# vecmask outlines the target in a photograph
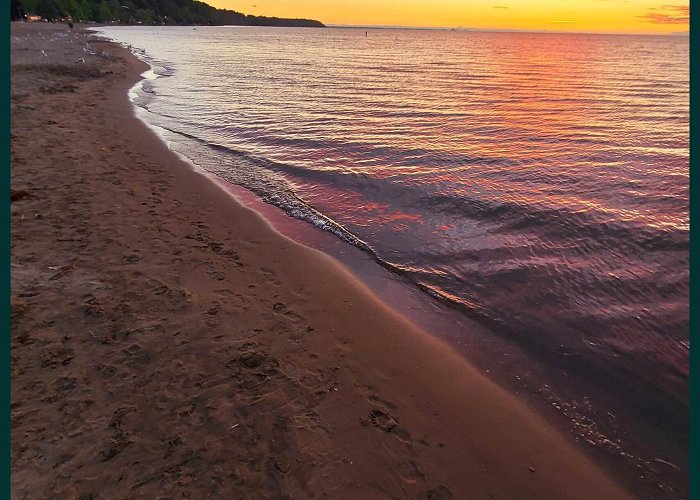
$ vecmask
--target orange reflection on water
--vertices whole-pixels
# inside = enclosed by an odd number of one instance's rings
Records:
[[[368,227],[379,225],[398,232],[404,231],[410,228],[409,222],[413,224],[423,224],[423,216],[419,213],[408,213],[392,208],[390,204],[366,199],[360,192],[346,191],[327,185],[316,184],[312,186],[298,186],[298,191],[309,204],[322,212],[326,209],[326,206],[332,206],[332,210],[339,215],[335,217],[344,224],[350,224]]]
[[[608,196],[608,192],[576,188],[577,176],[590,185],[618,180],[621,185],[631,182],[630,169],[639,169],[633,175],[646,176],[645,165],[659,165],[658,155],[666,155],[673,159],[664,166],[671,174],[687,175],[687,162],[676,158],[678,147],[663,147],[639,140],[643,133],[648,136],[651,122],[658,137],[676,137],[686,124],[683,120],[687,96],[679,95],[677,102],[666,102],[658,113],[654,111],[655,89],[635,85],[627,76],[638,71],[638,65],[648,63],[650,74],[657,73],[659,81],[665,76],[660,61],[646,60],[644,54],[621,65],[618,57],[610,57],[619,41],[612,37],[604,44],[599,37],[584,35],[538,35],[518,33],[491,39],[486,54],[475,60],[462,57],[439,83],[424,73],[407,75],[403,78],[411,84],[410,100],[405,92],[385,96],[385,108],[399,110],[422,97],[421,107],[442,116],[434,118],[430,127],[415,127],[407,134],[387,135],[385,146],[405,150],[429,151],[435,163],[421,165],[425,158],[417,157],[415,165],[403,158],[407,166],[386,165],[353,166],[353,172],[370,172],[374,178],[411,177],[415,183],[425,176],[433,183],[445,183],[451,192],[461,191],[465,197],[476,192],[518,204],[548,207],[567,207],[574,212],[593,210],[612,219],[631,220],[658,228],[688,228],[688,219],[684,212],[662,213],[632,207],[623,200]],[[627,119],[620,128],[620,109],[644,109],[638,120]],[[377,127],[367,127],[366,136],[358,135],[360,141],[377,142]],[[679,123],[667,119],[668,105],[679,109]],[[456,51],[462,43],[465,52],[472,39],[455,39]],[[630,197],[648,194],[631,188],[626,191]],[[508,169],[508,176],[498,178],[490,173]],[[565,187],[558,180],[564,177],[573,177]],[[416,62],[425,65],[430,55]]]

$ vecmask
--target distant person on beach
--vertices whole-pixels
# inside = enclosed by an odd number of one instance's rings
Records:
[[[18,0],[11,0],[11,21],[22,21],[26,19],[26,15],[23,8],[22,3]]]
[[[74,26],[73,22],[71,21],[69,21],[68,25],[71,31],[73,30]]]

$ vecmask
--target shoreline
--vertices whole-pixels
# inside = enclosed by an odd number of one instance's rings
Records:
[[[347,268],[354,277],[370,289],[384,304],[433,337],[446,344],[496,384],[531,408],[561,433],[575,446],[597,463],[613,470],[616,477],[638,491],[654,496],[662,485],[671,488],[684,483],[680,477],[687,477],[688,463],[659,453],[661,442],[677,452],[674,457],[682,455],[676,448],[678,442],[664,429],[649,430],[647,420],[634,419],[635,411],[618,400],[615,393],[605,393],[564,369],[547,364],[547,358],[538,358],[511,340],[502,336],[427,294],[408,281],[377,264],[371,256],[331,234],[303,221],[289,217],[284,211],[259,199],[254,193],[209,173],[203,172],[231,192],[236,201],[260,214],[276,231],[296,242],[329,255]],[[606,403],[591,407],[591,400]],[[639,470],[646,475],[640,483]]]
[[[377,260],[376,256],[304,220],[291,217],[280,207],[265,202],[255,193],[197,165],[183,154],[171,148],[174,153],[199,173],[207,177],[232,196],[236,202],[251,208],[279,233],[293,241],[322,252],[337,260],[358,280],[370,289],[384,304],[433,337],[443,341],[491,380],[531,408],[567,438],[569,442],[597,463],[613,470],[616,477],[638,493],[654,497],[661,491],[668,496],[687,494],[688,458],[683,447],[683,423],[682,404],[672,395],[665,395],[673,402],[672,409],[660,404],[650,406],[633,380],[623,378],[616,381],[618,391],[603,390],[609,381],[595,384],[596,377],[586,379],[581,376],[587,366],[572,359],[562,361],[523,344],[465,314],[462,309],[433,296]],[[169,142],[166,133],[148,121],[149,112],[133,105],[138,118],[165,142]],[[149,65],[151,74],[154,68],[136,52],[135,57]],[[597,380],[605,378],[605,370],[601,367]],[[672,420],[676,422],[675,426],[663,425]]]
[[[117,46],[104,44],[111,75],[67,77],[38,67],[13,69],[13,78],[23,78],[22,89],[43,87],[48,90],[18,98],[13,79],[13,187],[31,194],[13,204],[13,484],[15,493],[68,493],[163,492],[319,495],[325,492],[335,497],[406,495],[480,495],[579,498],[627,498],[626,494],[586,457],[525,406],[476,371],[449,348],[392,312],[332,258],[280,236],[257,214],[231,202],[230,197],[208,179],[192,171],[134,116],[125,91],[140,75],[135,58]],[[98,122],[88,131],[79,116],[92,108]],[[52,144],[31,144],[34,133]]]

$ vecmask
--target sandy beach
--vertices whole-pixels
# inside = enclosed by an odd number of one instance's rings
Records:
[[[460,356],[388,308],[334,259],[277,234],[264,219],[173,154],[134,114],[126,94],[147,67],[124,49],[63,25],[12,26],[12,360],[12,486],[14,498],[540,498],[630,498],[628,494],[573,445],[525,405],[478,372]]]

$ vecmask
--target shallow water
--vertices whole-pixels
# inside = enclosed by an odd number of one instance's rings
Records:
[[[555,362],[576,364],[583,377],[624,381],[622,386],[687,407],[689,344],[688,303],[689,292],[688,215],[689,46],[687,37],[622,36],[406,30],[308,29],[227,27],[101,27],[106,35],[139,50],[156,72],[137,93],[135,103],[148,111],[147,121],[164,129],[174,148],[205,169],[253,191],[267,201],[338,236],[374,255],[380,263],[498,332]]]

